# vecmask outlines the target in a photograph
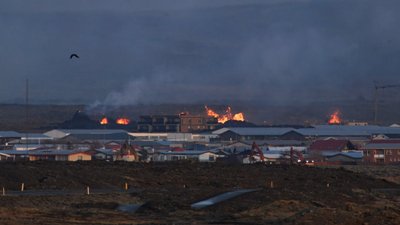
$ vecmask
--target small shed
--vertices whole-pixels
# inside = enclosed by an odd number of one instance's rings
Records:
[[[224,157],[222,156],[216,152],[208,151],[205,152],[201,153],[198,157],[199,162],[214,162],[220,157]]]

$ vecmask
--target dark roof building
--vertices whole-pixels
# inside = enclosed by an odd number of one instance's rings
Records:
[[[180,130],[180,117],[177,115],[153,115],[151,116],[140,116],[137,127],[138,132],[179,132]]]
[[[212,133],[220,136],[221,140],[226,141],[236,141],[259,140],[269,140],[273,139],[290,140],[312,140],[331,137],[351,139],[370,138],[377,135],[393,136],[400,135],[400,128],[396,127],[368,126],[359,126],[337,125],[319,125],[314,127],[304,128],[282,127],[226,127],[215,131]]]
[[[352,145],[350,141],[346,140],[339,140],[333,139],[329,139],[327,140],[318,140],[312,143],[309,148],[310,151],[327,151],[340,152],[346,150],[354,150],[354,146]]]

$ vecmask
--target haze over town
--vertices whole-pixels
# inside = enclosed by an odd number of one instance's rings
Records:
[[[0,37],[0,67],[3,80],[0,85],[0,103],[24,103],[25,79],[30,80],[30,98],[32,103],[82,104],[114,104],[205,103],[233,103],[238,102],[255,103],[259,105],[305,103],[316,101],[338,101],[352,99],[373,99],[373,80],[383,84],[397,83],[400,38],[398,9],[400,5],[399,1],[348,0],[304,1],[267,1],[263,0],[241,1],[186,1],[182,0],[160,1],[95,1],[61,1],[39,0],[34,2],[8,1],[0,1],[0,25],[2,29]],[[399,90],[388,90],[384,93],[387,99],[398,99]],[[69,55],[76,52],[81,58],[69,60]]]

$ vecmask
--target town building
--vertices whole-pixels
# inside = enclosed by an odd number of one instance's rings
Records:
[[[145,133],[152,132],[180,132],[180,117],[177,115],[155,115],[151,116],[140,116],[138,123],[138,129],[137,127],[138,132],[147,132]]]
[[[400,137],[400,127],[387,127],[371,125],[361,126],[333,125],[315,125],[315,126],[303,128],[281,127],[229,127],[223,128],[213,131],[213,134],[219,135],[221,141],[245,141],[268,140],[293,140],[304,141],[308,140],[311,141],[319,139],[336,138],[358,139],[367,138],[371,138],[375,136],[383,135],[389,138]]]
[[[60,139],[65,138],[68,136],[82,137],[82,139],[85,139],[85,135],[87,137],[89,136],[94,137],[99,140],[99,137],[103,137],[108,135],[121,134],[125,134],[129,133],[125,130],[119,129],[56,129],[49,131],[43,134],[54,139]]]
[[[83,151],[75,150],[33,150],[28,153],[29,161],[45,160],[54,161],[89,161],[93,158],[92,157],[91,155]]]
[[[221,141],[228,142],[246,141],[263,140],[267,140],[278,139],[285,134],[293,131],[293,128],[284,128],[262,127],[256,127],[252,128],[246,127],[237,127],[233,128],[222,128],[211,133],[219,135]],[[300,134],[301,140],[303,138]]]
[[[363,150],[364,152],[364,160],[366,163],[387,164],[399,164],[400,162],[400,142],[399,140],[395,141],[391,140],[387,140],[389,141],[372,142],[364,146]]]
[[[22,160],[27,161],[48,160],[51,161],[87,161],[92,159],[91,155],[81,150],[66,150],[46,149],[42,149],[38,150],[23,150],[19,151],[15,150],[4,150],[0,152],[8,156],[9,160],[20,161]]]
[[[213,130],[219,125],[218,123],[218,119],[214,117],[195,115],[194,115],[185,114],[180,116],[180,131],[188,133],[205,131],[208,130]]]
[[[20,140],[24,134],[13,131],[0,131],[0,145],[5,145],[9,142],[15,140]]]

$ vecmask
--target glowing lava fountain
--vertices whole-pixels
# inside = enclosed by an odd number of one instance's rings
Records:
[[[107,125],[108,123],[108,119],[105,117],[104,117],[100,120],[100,124],[103,125]]]
[[[335,111],[334,113],[330,115],[330,118],[328,122],[330,124],[340,124],[342,122],[340,117],[339,116],[340,112],[339,111]]]
[[[130,122],[130,120],[126,118],[118,118],[116,121],[117,124],[124,125],[128,125]]]
[[[245,120],[244,114],[242,112],[234,114],[232,114],[231,109],[232,108],[228,106],[225,112],[225,114],[219,114],[210,108],[206,106],[205,105],[205,109],[208,117],[209,116],[212,117],[217,118],[219,123],[224,123],[228,121],[228,120],[243,121]]]

